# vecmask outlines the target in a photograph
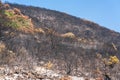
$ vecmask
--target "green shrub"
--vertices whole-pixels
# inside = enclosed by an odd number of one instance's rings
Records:
[[[22,15],[18,14],[15,14],[14,10],[10,10],[12,9],[8,10],[1,10],[0,13],[0,24],[5,27],[10,27],[14,29],[21,30],[25,29],[26,27],[26,29],[33,26],[32,23],[32,22],[29,18],[25,18],[28,16],[25,16],[21,14]],[[22,28],[23,28],[24,29],[22,29]]]
[[[13,17],[15,16],[13,11],[11,10],[5,10],[4,12],[4,16],[5,14],[8,18]]]

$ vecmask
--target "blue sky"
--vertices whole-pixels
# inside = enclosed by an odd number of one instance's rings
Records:
[[[118,32],[120,32],[120,0],[2,0],[3,2],[6,1],[13,3],[17,3],[21,4],[30,5],[46,8],[59,11],[62,12],[68,13],[68,14],[82,18],[92,21],[99,24],[100,25],[108,28],[112,30],[114,30]]]

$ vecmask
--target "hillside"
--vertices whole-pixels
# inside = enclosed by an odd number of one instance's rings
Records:
[[[46,9],[42,8],[34,7],[31,6],[27,7],[29,6],[13,5],[11,3],[11,6],[19,8],[23,14],[27,15],[32,18],[34,23],[36,27],[46,27],[52,29],[57,32],[60,33],[73,32],[76,36],[77,37],[82,38],[95,39],[101,42],[107,43],[111,44],[113,42],[116,46],[118,43],[118,48],[120,44],[119,42],[120,34],[118,33],[103,27],[93,22],[82,19],[69,15],[65,13],[61,13],[59,12]]]
[[[93,22],[79,18],[69,15],[68,14],[42,8],[35,7],[22,5],[14,4],[8,4],[11,6],[3,8],[1,6],[0,9],[4,11],[0,13],[0,46],[1,44],[0,51],[0,58],[1,56],[0,64],[2,65],[17,66],[21,66],[24,68],[30,69],[34,66],[43,66],[48,63],[53,65],[49,68],[55,71],[59,71],[59,73],[63,74],[79,76],[86,76],[86,72],[90,74],[86,77],[95,77],[98,75],[95,75],[93,71],[99,66],[101,66],[100,69],[103,70],[102,67],[104,67],[100,64],[98,59],[96,55],[99,53],[104,57],[102,58],[107,58],[110,56],[117,56],[120,60],[120,33],[118,33],[103,27]],[[18,9],[18,10],[20,14],[12,14],[12,19],[10,15],[2,13],[10,10],[14,11],[11,13],[15,13],[15,8]],[[118,72],[115,74],[117,75],[111,74],[112,77],[117,77],[118,79],[120,78],[118,74],[117,73],[119,73],[118,68],[117,66],[114,70]],[[6,23],[8,23],[11,25],[6,25]],[[19,20],[18,21],[19,18],[23,18]]]

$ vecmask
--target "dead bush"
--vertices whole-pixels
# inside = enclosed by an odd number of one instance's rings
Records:
[[[60,78],[60,80],[72,80],[72,78],[68,76],[63,76],[65,77]]]
[[[73,32],[67,32],[69,33],[62,34],[61,37],[68,38],[75,38],[75,34],[71,33]]]

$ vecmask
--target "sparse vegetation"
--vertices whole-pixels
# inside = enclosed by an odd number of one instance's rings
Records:
[[[28,30],[28,32],[32,30],[33,30],[33,25],[31,19],[28,17],[27,17],[21,13],[19,9],[15,8],[13,9],[3,8],[4,5],[9,6],[5,4],[1,4],[3,5],[0,7],[1,8],[0,15],[0,23],[2,26],[12,28],[18,30],[27,32]]]
[[[36,28],[35,27],[34,32],[39,33],[45,34],[45,31],[41,28]]]
[[[100,74],[102,76],[102,74],[104,78],[109,80],[110,79],[110,80],[112,80],[112,75],[116,73],[112,73],[113,71],[112,69],[114,68],[116,65],[119,64],[119,59],[117,58],[117,56],[109,56],[108,58],[103,58],[103,56],[101,54],[98,53],[97,55],[97,57],[99,61],[99,64],[100,66],[97,67],[97,70],[96,70],[97,72],[95,73]],[[115,72],[117,72],[117,68],[116,68]],[[101,67],[101,66],[103,66]],[[108,78],[109,78],[109,79]]]
[[[7,50],[5,44],[2,42],[0,42],[0,65],[2,65],[6,64],[11,65],[11,63],[13,63],[15,59],[15,53],[13,51]]]
[[[9,6],[5,4],[1,4],[0,7],[0,41],[3,43],[0,43],[0,61],[1,65],[4,64],[14,65],[19,67],[21,66],[28,69],[32,70],[32,67],[38,65],[44,67],[42,66],[44,65],[39,65],[39,62],[44,61],[47,63],[44,66],[45,70],[48,72],[53,70],[54,71],[58,70],[57,71],[62,74],[65,75],[84,77],[86,77],[86,80],[92,77],[92,78],[101,79],[106,76],[111,78],[112,77],[118,79],[120,78],[118,74],[120,72],[119,69],[119,59],[120,57],[118,53],[120,52],[120,42],[119,44],[120,37],[119,39],[120,34],[118,33],[112,32],[104,28],[102,28],[98,25],[92,22],[87,21],[87,22],[75,17],[66,14],[39,8],[24,6],[14,4],[10,4],[10,6]],[[35,77],[40,77],[42,76],[35,73],[30,72],[26,73],[23,69],[23,74],[29,74]],[[66,79],[70,80],[70,77],[66,76],[61,78],[61,80],[65,80]],[[99,58],[97,57],[96,57],[95,53],[97,53],[100,52]],[[20,72],[22,70],[20,70],[16,72]],[[30,33],[28,32],[32,33],[34,34],[28,34]],[[54,80],[58,80],[60,79],[56,79]]]
[[[47,69],[51,69],[53,67],[53,63],[50,61],[48,62],[43,66]]]
[[[63,76],[65,77],[60,78],[60,80],[72,80],[72,78],[68,76]]]
[[[113,65],[114,67],[114,65],[119,63],[119,59],[115,56],[110,56],[109,59],[108,64],[109,66]]]
[[[75,34],[71,33],[73,32],[70,32],[60,35],[65,38],[75,38]]]
[[[5,44],[1,42],[0,43],[0,54],[5,48]]]

